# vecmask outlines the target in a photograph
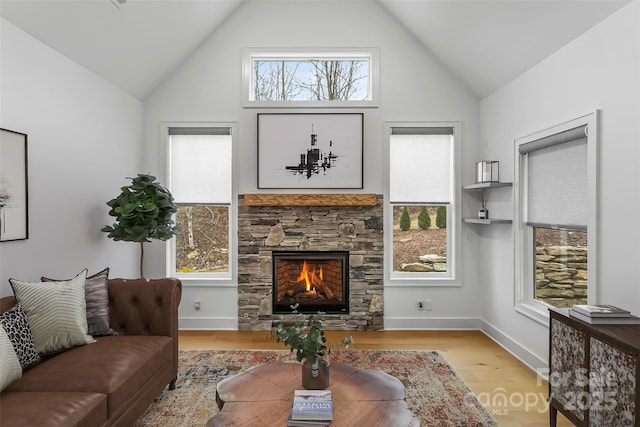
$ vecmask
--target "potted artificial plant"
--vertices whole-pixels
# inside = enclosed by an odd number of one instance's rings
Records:
[[[290,347],[290,351],[296,353],[296,359],[302,363],[302,387],[306,389],[326,389],[329,385],[329,362],[325,357],[328,351],[323,322],[322,313],[309,315],[305,320],[303,315],[297,312],[297,304],[292,306],[293,312],[301,317],[288,326],[279,324],[275,332],[277,342],[281,342]],[[350,336],[340,340],[340,346],[347,348],[355,341]]]
[[[178,233],[179,227],[175,225],[172,216],[177,210],[173,197],[170,192],[157,181],[155,177],[148,174],[138,174],[136,178],[129,178],[133,182],[127,186],[121,187],[121,193],[115,198],[106,203],[111,209],[108,214],[116,218],[116,222],[111,226],[104,226],[101,231],[108,233],[108,237],[115,241],[140,242],[140,276],[144,279],[143,267],[144,243],[155,239],[167,241]]]

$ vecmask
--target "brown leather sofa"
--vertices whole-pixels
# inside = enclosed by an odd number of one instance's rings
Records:
[[[22,426],[130,426],[139,418],[165,387],[175,388],[178,360],[178,307],[181,297],[181,282],[177,279],[138,279],[134,280],[110,279],[108,285],[110,309],[110,326],[120,335],[97,337],[95,343],[77,347],[46,358],[36,365],[25,370],[22,377],[9,385],[0,395],[0,423],[1,427]],[[15,305],[15,297],[0,297],[0,313]]]

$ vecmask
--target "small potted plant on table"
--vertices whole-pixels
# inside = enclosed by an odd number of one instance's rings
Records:
[[[306,389],[326,389],[329,385],[329,363],[326,357],[328,352],[327,341],[324,331],[322,313],[312,314],[305,318],[303,314],[297,312],[297,304],[292,307],[294,313],[299,315],[300,319],[287,326],[279,324],[275,332],[277,342],[281,342],[290,347],[291,352],[295,351],[297,360],[302,363],[302,387]],[[340,346],[347,348],[355,342],[351,335],[340,340]]]

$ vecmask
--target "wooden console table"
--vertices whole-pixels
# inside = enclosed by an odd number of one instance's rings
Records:
[[[569,316],[568,309],[550,309],[549,380],[550,412],[550,426],[556,427],[557,410],[561,412],[577,426],[640,426],[640,418],[637,413],[640,402],[640,325],[594,325]]]
[[[301,389],[301,364],[277,362],[264,364],[219,382],[216,391],[216,399],[220,412],[212,417],[207,423],[207,427],[219,427],[245,425],[286,426],[293,399],[294,389]],[[419,427],[420,423],[407,407],[404,387],[398,379],[382,371],[359,369],[340,363],[331,363],[330,368],[330,388],[333,398],[333,418],[332,427],[375,426],[402,427]]]

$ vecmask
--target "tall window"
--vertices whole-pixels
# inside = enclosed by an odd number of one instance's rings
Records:
[[[227,278],[231,277],[230,239],[232,218],[232,128],[227,126],[213,127],[171,127],[167,127],[169,142],[169,187],[178,206],[175,222],[182,228],[176,239],[172,239],[169,251],[169,273],[180,278],[212,277]]]
[[[389,275],[388,280],[402,282],[408,280],[437,279],[455,279],[455,240],[457,224],[456,217],[456,194],[454,190],[456,181],[456,126],[390,124],[388,128],[389,135],[388,152],[388,190],[385,216],[387,220],[385,236],[389,236],[385,244],[391,250],[385,251]]]
[[[280,105],[286,102],[295,107],[306,106],[365,106],[373,104],[377,85],[377,51],[372,49],[364,50],[335,49],[331,50],[317,49],[313,51],[285,50],[270,50],[246,49],[244,56],[244,85],[246,106],[261,106]]]
[[[517,141],[517,162],[519,166],[518,225],[517,241],[519,253],[519,264],[518,305],[526,311],[546,311],[547,307],[569,307],[574,304],[586,304],[592,291],[593,263],[588,254],[595,234],[590,232],[589,225],[594,223],[595,210],[589,200],[595,200],[595,131],[595,120],[591,115]]]

